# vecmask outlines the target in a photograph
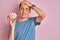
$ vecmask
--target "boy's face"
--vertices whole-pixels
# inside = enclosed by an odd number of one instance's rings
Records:
[[[22,3],[21,7],[20,5],[19,13],[20,17],[21,17],[25,18],[29,16],[30,11],[28,6],[27,5]]]

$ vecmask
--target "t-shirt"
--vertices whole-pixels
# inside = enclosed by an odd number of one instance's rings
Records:
[[[16,20],[16,23],[14,33],[14,40],[35,40],[35,27],[36,25],[40,25],[41,22],[39,23],[36,22],[36,17],[33,17],[29,18],[25,21],[23,22],[18,21],[20,20]],[[8,36],[9,36],[11,29],[11,27],[9,25]]]

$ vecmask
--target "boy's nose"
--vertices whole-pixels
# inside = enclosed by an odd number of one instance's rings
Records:
[[[25,13],[25,9],[23,9],[23,13]]]

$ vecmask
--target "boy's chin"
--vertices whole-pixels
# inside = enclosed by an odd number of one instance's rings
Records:
[[[23,18],[27,18],[29,16],[22,16]]]

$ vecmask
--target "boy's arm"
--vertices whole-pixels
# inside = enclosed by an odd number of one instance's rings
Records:
[[[36,22],[39,23],[44,19],[46,15],[41,9],[34,5],[32,5],[32,9],[36,11],[38,15],[38,17],[36,17]]]
[[[16,20],[15,18],[13,22],[9,16],[7,16],[7,19],[9,23],[11,26],[11,30],[9,35],[8,40],[14,40],[14,32]]]
[[[37,17],[36,18],[36,22],[38,23],[42,21],[45,17],[46,15],[41,9],[27,1],[24,1],[25,4],[30,7],[34,10],[36,11],[39,16]]]
[[[8,38],[8,40],[14,40],[14,28],[12,28],[10,34]]]

